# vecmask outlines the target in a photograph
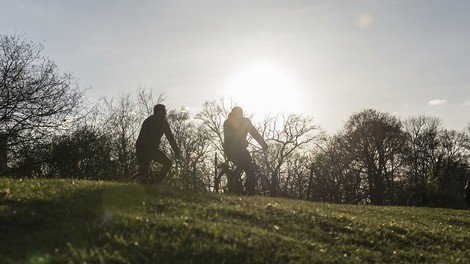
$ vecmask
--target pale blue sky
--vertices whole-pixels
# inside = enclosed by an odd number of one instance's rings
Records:
[[[257,85],[274,87],[281,82],[278,75],[286,74],[284,85],[294,87],[279,97],[266,96],[266,100],[286,100],[278,103],[312,116],[327,131],[336,132],[353,113],[369,108],[391,113],[403,118],[423,114],[441,118],[446,128],[463,129],[470,120],[470,1],[404,0],[374,1],[358,0],[330,1],[220,1],[193,1],[56,0],[0,0],[0,34],[24,34],[29,41],[44,42],[46,55],[56,62],[62,71],[72,72],[84,87],[92,87],[87,93],[87,97],[115,96],[144,86],[167,94],[169,108],[189,107],[197,111],[204,101],[233,96],[236,101],[239,95],[231,94],[229,87],[238,76],[251,76],[244,73],[255,65],[263,65],[277,70],[271,73],[273,82],[256,80]],[[251,113],[261,116],[264,110],[275,112],[276,104],[265,103],[261,95],[268,93],[268,87],[261,87],[256,95],[257,105],[252,101],[243,106]],[[247,84],[238,80],[237,85]],[[259,88],[249,87],[252,91]]]

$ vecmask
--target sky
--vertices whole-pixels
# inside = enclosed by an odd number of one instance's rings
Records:
[[[270,113],[291,112],[310,116],[327,132],[334,133],[340,130],[351,115],[369,108],[395,115],[403,119],[423,115],[441,118],[445,128],[462,130],[470,121],[470,0],[387,0],[375,1],[359,0],[327,1],[305,0],[239,0],[235,1],[217,0],[198,1],[192,0],[151,1],[146,0],[0,0],[0,35],[22,34],[27,40],[44,44],[43,54],[55,62],[62,72],[70,72],[78,79],[81,87],[88,88],[86,96],[92,100],[134,92],[138,88],[152,89],[157,93],[165,93],[167,109],[187,108],[197,113],[204,102],[223,98],[235,101],[256,119]]]

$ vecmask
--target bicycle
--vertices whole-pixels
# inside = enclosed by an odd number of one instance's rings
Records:
[[[227,183],[223,188],[224,193],[232,193],[242,195],[248,193],[243,187],[246,183],[246,177],[243,177],[244,173],[243,171],[233,164],[233,162],[227,161],[216,166],[220,171],[217,175],[215,179],[215,187],[217,192],[223,175],[226,175]],[[265,174],[261,172],[260,168],[254,159],[253,161],[255,168],[255,194],[269,195],[270,191],[270,183],[268,179]],[[264,151],[260,150],[256,150],[251,153],[256,153],[261,152],[265,155]],[[253,159],[254,155],[252,155],[252,159]]]

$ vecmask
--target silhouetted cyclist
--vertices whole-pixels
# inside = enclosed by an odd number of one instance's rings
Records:
[[[265,151],[268,147],[268,146],[260,134],[252,124],[248,118],[243,117],[243,110],[239,107],[234,107],[229,115],[227,120],[224,123],[224,150],[229,160],[230,160],[237,166],[233,173],[239,177],[242,170],[246,172],[246,177],[245,188],[247,193],[251,195],[255,195],[255,190],[256,180],[255,175],[256,171],[256,167],[252,160],[252,158],[247,149],[248,145],[248,141],[246,140],[248,133],[259,143]]]
[[[180,151],[177,145],[166,118],[166,111],[165,106],[161,104],[154,105],[154,114],[144,120],[136,144],[136,151],[139,173],[138,178],[142,179],[146,182],[150,182],[154,181],[158,184],[164,180],[171,168],[172,162],[159,148],[161,142],[161,138],[164,133],[177,157],[180,157]],[[151,179],[149,173],[149,167],[151,159],[163,165],[155,180]]]

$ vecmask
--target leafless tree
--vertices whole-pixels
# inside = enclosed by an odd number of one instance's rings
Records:
[[[266,117],[264,121],[257,127],[263,137],[267,140],[269,147],[267,154],[264,156],[264,161],[258,156],[259,163],[265,162],[270,178],[270,192],[272,196],[278,196],[282,190],[285,190],[286,180],[290,179],[291,175],[288,175],[287,166],[287,161],[296,153],[306,151],[308,146],[312,147],[311,144],[320,139],[324,134],[321,130],[318,125],[314,124],[312,118],[294,114],[270,117]]]
[[[184,109],[178,110],[171,110],[168,115],[168,119],[176,141],[181,150],[181,159],[176,162],[176,166],[177,172],[174,177],[178,177],[179,183],[184,188],[198,191],[203,190],[210,190],[213,179],[211,171],[212,159],[210,135],[206,127],[201,124],[198,120],[192,118],[189,112]],[[167,150],[167,153],[171,153],[167,142],[165,141],[164,145]]]
[[[15,152],[20,144],[24,146],[32,142],[36,142],[47,137],[57,130],[63,127],[69,122],[73,122],[72,115],[79,111],[79,107],[83,99],[83,91],[79,87],[75,78],[70,73],[60,73],[56,64],[42,54],[44,45],[27,41],[22,35],[16,35],[10,36],[0,35],[0,140],[1,144],[0,148],[1,168],[6,169],[7,149],[12,152],[8,156],[10,160],[14,159]]]
[[[432,117],[422,116],[410,118],[404,121],[404,130],[407,135],[407,146],[406,163],[408,167],[407,180],[408,178],[411,188],[426,189],[428,188],[435,173],[433,171],[436,167],[436,161],[438,160],[439,150],[439,135],[442,129],[440,119]]]
[[[202,126],[206,127],[207,131],[209,134],[209,139],[212,146],[219,157],[224,157],[223,142],[224,142],[223,135],[223,124],[231,110],[235,106],[232,101],[227,102],[223,99],[219,99],[218,101],[206,101],[203,105],[203,110],[196,115],[196,119],[201,121]]]

